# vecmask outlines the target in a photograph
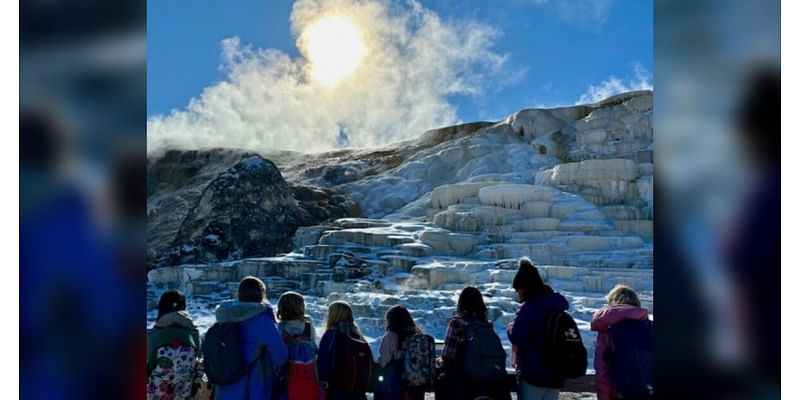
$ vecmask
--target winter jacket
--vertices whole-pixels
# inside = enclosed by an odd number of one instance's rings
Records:
[[[541,361],[541,353],[544,346],[544,332],[547,313],[554,311],[566,311],[569,305],[565,297],[555,291],[541,294],[523,302],[514,319],[507,327],[507,332],[510,342],[514,345],[513,349],[517,372],[520,378],[532,385],[545,388],[563,388],[563,378],[555,376],[546,371]]]
[[[163,315],[148,332],[147,339],[147,362],[148,380],[147,391],[148,399],[155,399],[168,398],[173,395],[175,399],[186,399],[190,398],[197,371],[197,357],[200,351],[200,344],[199,333],[188,313],[184,310]]]
[[[341,323],[336,329],[328,329],[321,338],[320,343],[317,364],[319,378],[320,382],[327,382],[327,386],[325,400],[366,400],[366,394],[347,394],[337,391],[332,381],[335,367],[334,361],[337,331],[341,334],[349,334],[349,330],[346,323]]]
[[[265,346],[268,357],[264,358],[255,365],[246,376],[236,383],[231,385],[216,385],[216,400],[239,400],[245,398],[247,384],[249,380],[249,400],[269,400],[278,398],[277,394],[279,388],[275,387],[275,375],[274,368],[280,368],[284,366],[287,360],[288,354],[287,348],[276,326],[272,309],[268,303],[260,303],[240,302],[236,300],[229,300],[221,303],[216,311],[217,322],[240,322],[240,342],[243,347],[241,350],[246,360],[253,360],[260,346]]]
[[[633,319],[634,320],[644,320],[648,319],[648,312],[646,309],[630,305],[622,304],[607,306],[597,311],[594,315],[591,322],[591,330],[598,332],[595,350],[594,367],[596,371],[595,380],[598,400],[609,400],[614,399],[615,394],[609,371],[609,367],[604,360],[603,356],[610,344],[610,336],[608,330],[611,326],[623,320]]]

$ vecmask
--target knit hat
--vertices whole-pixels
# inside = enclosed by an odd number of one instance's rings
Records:
[[[523,256],[518,263],[518,270],[513,280],[512,285],[513,289],[528,289],[528,290],[544,286],[544,283],[538,271],[529,258]]]

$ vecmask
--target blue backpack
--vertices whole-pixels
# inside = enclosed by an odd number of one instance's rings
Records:
[[[501,382],[505,380],[507,376],[505,367],[506,363],[506,354],[499,336],[495,333],[492,323],[485,321],[472,321],[465,330],[465,339],[464,370],[468,379],[479,382]]]
[[[610,369],[611,380],[616,391],[627,400],[650,399],[654,399],[654,368],[653,345],[653,322],[649,320],[624,320],[612,325],[609,329],[611,341],[609,348],[603,356]]]

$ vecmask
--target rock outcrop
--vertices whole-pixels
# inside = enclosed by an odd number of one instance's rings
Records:
[[[162,255],[154,257],[157,265],[176,265],[188,263],[204,263],[258,256],[271,256],[291,250],[293,237],[298,227],[312,225],[335,219],[360,215],[360,208],[349,197],[334,190],[301,185],[289,185],[285,180],[274,163],[256,154],[241,160],[218,175],[206,185],[184,218],[171,243],[171,248]]]

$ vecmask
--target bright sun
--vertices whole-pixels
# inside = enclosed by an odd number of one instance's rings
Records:
[[[321,19],[306,28],[302,33],[300,39],[301,48],[310,62],[310,74],[313,81],[327,86],[333,86],[352,74],[359,65],[365,53],[365,49],[360,31],[356,24],[349,18],[342,16],[328,16]]]

